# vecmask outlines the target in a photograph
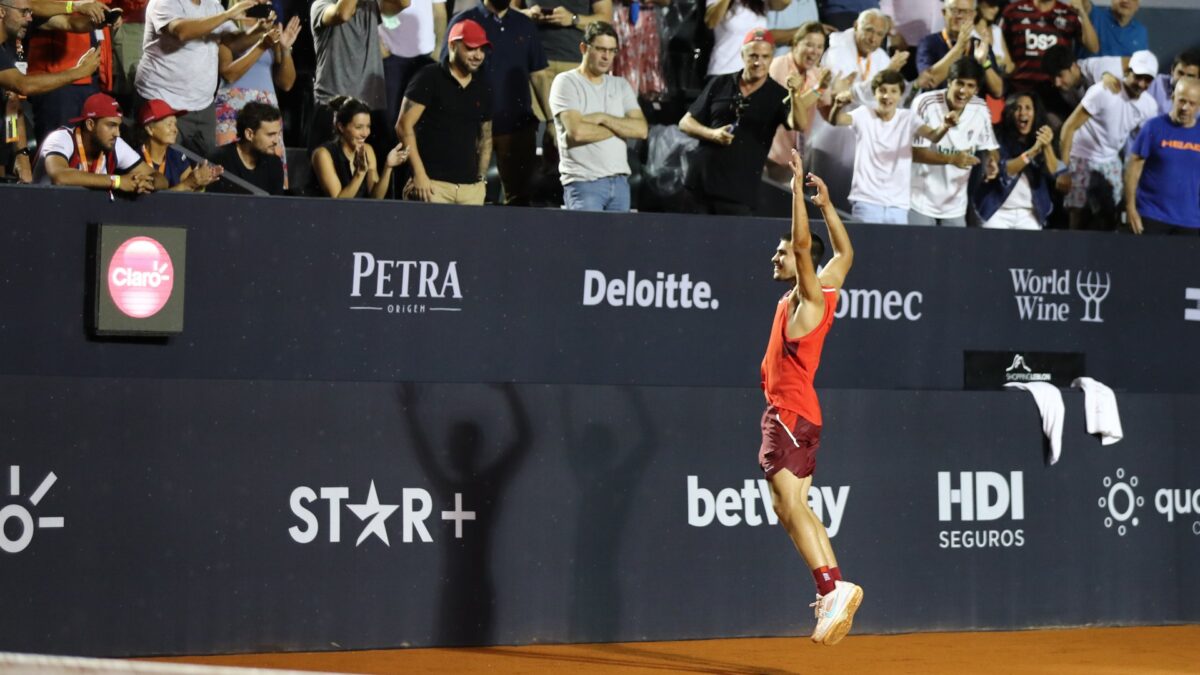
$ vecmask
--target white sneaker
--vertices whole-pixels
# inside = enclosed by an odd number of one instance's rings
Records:
[[[835,584],[835,590],[826,596],[819,596],[814,605],[817,623],[811,638],[815,642],[831,646],[840,642],[851,629],[854,615],[863,598],[863,589],[855,584],[838,580]]]

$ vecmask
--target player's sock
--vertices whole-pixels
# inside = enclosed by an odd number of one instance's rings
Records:
[[[835,580],[830,574],[830,569],[826,566],[822,566],[812,571],[813,576],[817,586],[818,592],[823,596],[833,592],[836,589]]]
[[[842,580],[842,576],[839,567],[835,566],[828,569],[829,574],[835,582]]]

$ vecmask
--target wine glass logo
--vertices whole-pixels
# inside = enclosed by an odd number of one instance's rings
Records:
[[[1080,321],[1089,322],[1103,322],[1100,312],[1100,305],[1110,292],[1111,286],[1110,273],[1090,272],[1076,272],[1076,290],[1085,303],[1084,314]]]

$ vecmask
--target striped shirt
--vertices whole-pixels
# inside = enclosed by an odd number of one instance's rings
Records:
[[[1059,0],[1045,13],[1038,8],[1036,0],[1018,0],[1004,9],[1004,36],[1016,69],[1009,79],[1016,92],[1028,91],[1051,81],[1051,77],[1042,71],[1042,57],[1049,48],[1059,44],[1072,46],[1082,37],[1082,24],[1076,12],[1067,4]]]

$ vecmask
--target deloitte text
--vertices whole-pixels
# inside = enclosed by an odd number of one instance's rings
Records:
[[[687,494],[688,524],[695,527],[706,527],[715,521],[724,527],[732,527],[742,524],[758,526],[764,523],[774,526],[779,520],[774,511],[769,486],[765,479],[745,480],[741,488],[723,488],[716,492],[699,486],[698,476],[687,476]],[[809,493],[809,505],[820,520],[826,524],[828,534],[832,539],[839,531],[851,486],[839,486],[836,492],[829,486],[813,486]]]
[[[349,503],[350,491],[349,487],[322,487],[315,489],[302,485],[293,490],[289,501],[292,513],[301,521],[301,525],[289,527],[290,537],[299,544],[307,544],[316,540],[322,529],[321,519],[317,514],[323,511],[327,513],[325,527],[328,543],[340,543],[343,507],[355,515],[364,525],[354,546],[362,545],[369,536],[374,536],[390,548],[390,541],[386,522],[400,508],[400,526],[403,542],[410,543],[416,538],[425,543],[434,541],[424,522],[433,514],[433,502],[430,494],[426,489],[406,487],[400,490],[400,504],[381,503],[374,481],[371,481],[366,500],[361,503]],[[463,510],[462,493],[454,493],[454,510],[441,512],[441,520],[455,521],[455,538],[462,538],[464,521],[475,521],[475,512]],[[327,509],[310,509],[308,505],[320,499],[327,501]]]
[[[912,322],[920,320],[923,314],[921,307],[924,295],[919,291],[912,291],[905,293],[896,290],[882,291],[874,289],[849,289],[843,288],[839,295],[835,316],[837,318],[886,320],[895,321],[902,319]]]
[[[608,278],[602,271],[589,269],[584,271],[583,306],[593,306],[605,303],[614,307],[629,307],[681,309],[718,309],[719,301],[712,297],[712,289],[706,281],[691,281],[691,275],[686,273],[678,276],[673,273],[655,272],[653,278],[639,278],[634,270],[629,270],[624,278],[618,277]]]
[[[974,472],[966,471],[958,472],[959,486],[952,488],[952,472],[938,472],[938,519],[943,522],[954,521],[954,506],[958,505],[958,520],[966,522],[997,521],[1007,515],[1012,522],[1024,520],[1023,472],[1011,471],[1007,480],[1002,474],[990,471]],[[1024,529],[1004,528],[947,529],[939,531],[939,547],[944,549],[1020,547],[1025,543]]]

